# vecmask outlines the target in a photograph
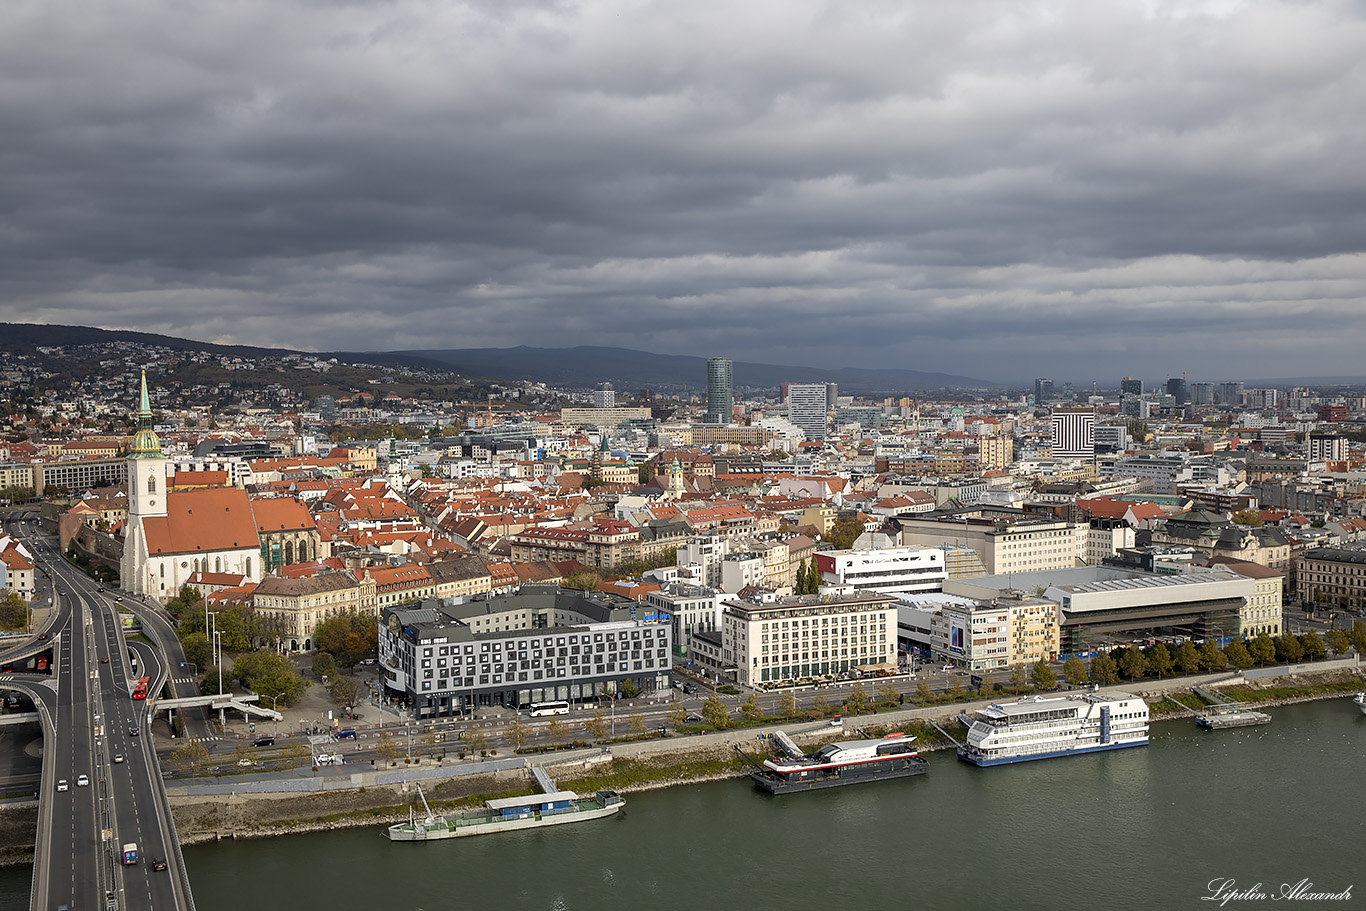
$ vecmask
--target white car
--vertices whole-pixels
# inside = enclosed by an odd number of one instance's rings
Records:
[[[124,763],[125,760],[123,754],[115,754],[113,757],[113,763],[118,764]]]
[[[89,785],[89,779],[87,775],[83,774],[78,777],[76,782],[78,787],[85,787]]]
[[[254,765],[253,761],[248,758],[244,758],[237,761],[237,765],[240,767],[250,767]]]
[[[69,790],[69,782],[64,779],[57,781],[56,790],[59,792],[64,792]]]
[[[317,761],[318,765],[333,764],[343,764],[343,758],[341,754],[318,754]]]

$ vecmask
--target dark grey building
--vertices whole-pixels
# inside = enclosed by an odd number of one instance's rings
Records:
[[[379,620],[379,657],[385,694],[406,703],[415,718],[459,715],[481,706],[517,707],[545,701],[581,702],[622,691],[628,682],[639,693],[668,688],[672,653],[672,617],[656,609],[616,595],[543,586],[524,586],[518,594],[451,605],[433,599],[382,611]]]

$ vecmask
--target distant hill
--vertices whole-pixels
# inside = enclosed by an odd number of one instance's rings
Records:
[[[44,324],[0,323],[0,350],[25,352],[37,347],[73,346],[121,341],[185,351],[199,351],[238,356],[279,356],[296,352],[290,349],[221,345],[150,333],[126,330],[109,330],[91,327]]]
[[[368,355],[378,359],[410,358],[428,364],[436,362],[465,375],[540,382],[563,387],[589,387],[610,380],[618,390],[631,391],[641,387],[705,389],[707,358],[683,355],[665,355],[630,349],[586,346],[563,349],[522,347],[399,351]],[[963,376],[898,369],[826,369],[733,361],[733,380],[735,387],[776,388],[782,382],[837,383],[842,393],[910,393],[969,388],[999,388],[1002,384]],[[350,352],[346,358],[364,357]]]

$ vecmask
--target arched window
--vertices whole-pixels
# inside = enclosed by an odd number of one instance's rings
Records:
[[[252,574],[252,561],[251,557],[247,557],[245,563],[245,573],[249,578]]]
[[[147,492],[151,494],[156,494],[156,479],[154,475],[149,474],[147,480]]]
[[[293,557],[293,541],[286,541],[284,545],[284,561],[286,565],[292,564],[294,562]]]
[[[222,568],[222,557],[215,557],[214,566],[215,564],[215,572],[221,572]]]

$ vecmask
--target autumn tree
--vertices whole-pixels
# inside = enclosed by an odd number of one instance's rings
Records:
[[[1241,639],[1235,639],[1222,651],[1229,664],[1239,669],[1244,669],[1252,666],[1254,660],[1247,644]]]
[[[1035,689],[1044,690],[1052,690],[1056,685],[1056,675],[1049,663],[1041,657],[1033,666],[1030,677],[1031,684]]]
[[[1275,645],[1271,638],[1263,632],[1253,638],[1247,647],[1253,661],[1263,667],[1275,659]]]
[[[1161,679],[1172,671],[1174,664],[1172,655],[1166,644],[1159,642],[1150,647],[1145,654],[1149,672]]]
[[[193,741],[185,744],[174,751],[169,759],[172,766],[182,773],[197,774],[209,759],[209,752],[203,744],[197,741]]]
[[[519,719],[514,719],[505,732],[506,738],[514,750],[520,748],[525,745],[529,737],[529,731],[526,725]]]
[[[601,708],[597,708],[592,715],[585,723],[585,728],[591,738],[595,740],[601,740],[607,736],[607,720],[605,714]]]
[[[1091,661],[1090,678],[1097,685],[1108,686],[1118,683],[1119,673],[1115,661],[1107,655],[1098,655]]]
[[[861,683],[855,683],[851,689],[847,702],[848,708],[851,713],[857,715],[863,714],[868,710],[870,702],[868,695]]]
[[[718,696],[714,693],[707,697],[702,707],[702,716],[707,723],[718,729],[723,729],[729,726],[730,721],[728,712]]]
[[[1065,681],[1072,685],[1079,685],[1086,681],[1086,670],[1084,662],[1077,655],[1072,655],[1065,660],[1063,666],[1063,672]]]
[[[376,744],[375,751],[376,758],[382,762],[395,762],[399,756],[400,751],[394,738],[389,731],[382,731]]]
[[[667,716],[669,723],[676,727],[683,726],[686,722],[686,718],[687,712],[681,701],[675,699],[671,701],[668,716]]]
[[[762,711],[758,703],[756,695],[751,692],[749,696],[743,701],[740,707],[740,713],[747,721],[755,721],[762,717]]]
[[[1147,673],[1148,663],[1142,652],[1135,648],[1124,649],[1117,662],[1120,673],[1131,680],[1139,679]]]
[[[791,718],[796,716],[796,702],[794,694],[790,690],[786,690],[781,696],[778,703],[778,712],[781,717],[786,718]]]
[[[897,703],[899,694],[895,686],[891,680],[885,678],[878,683],[875,689],[874,698],[878,703],[886,705],[893,705]]]

